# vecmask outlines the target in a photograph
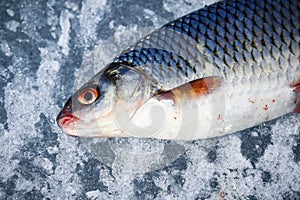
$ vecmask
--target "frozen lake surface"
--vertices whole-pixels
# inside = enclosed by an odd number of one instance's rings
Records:
[[[0,1],[0,199],[214,199],[300,199],[300,116],[295,114],[290,114],[241,132],[217,138],[190,142],[174,142],[151,139],[81,139],[68,136],[62,133],[55,121],[57,114],[71,94],[83,83],[112,60],[114,56],[132,42],[152,30],[173,19],[213,2],[213,0],[202,1],[192,0],[160,0],[154,1],[138,0],[85,0],[81,2],[73,0],[19,1]]]

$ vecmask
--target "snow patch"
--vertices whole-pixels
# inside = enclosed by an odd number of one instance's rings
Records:
[[[80,30],[81,35],[82,39],[85,44],[88,43],[88,45],[91,41],[93,43],[97,41],[97,35],[96,31],[98,22],[99,22],[104,14],[107,10],[108,8],[106,5],[106,0],[87,0],[82,3],[81,13],[79,17],[79,21],[81,29]]]
[[[62,47],[62,53],[67,56],[69,53],[69,47],[68,45],[70,37],[69,35],[70,29],[70,18],[74,18],[72,17],[74,16],[66,11],[64,12],[62,12],[60,18],[60,24],[62,31],[62,33],[58,41],[58,45]]]
[[[20,26],[20,23],[14,20],[10,20],[12,21],[9,21],[5,24],[7,29],[13,32],[16,32],[18,27]]]
[[[15,15],[14,11],[10,9],[7,9],[6,12],[12,17]]]
[[[218,1],[221,1],[219,0],[200,0],[202,1],[196,0],[164,0],[163,3],[163,8],[169,12],[170,12],[174,13],[175,17],[176,18],[180,17],[188,13],[201,8],[205,6],[205,5],[209,5]]]

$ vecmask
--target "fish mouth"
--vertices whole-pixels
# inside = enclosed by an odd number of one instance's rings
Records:
[[[99,120],[100,119],[96,118],[89,121],[82,120],[86,117],[82,116],[78,117],[78,115],[74,114],[71,109],[71,105],[66,105],[57,116],[56,121],[58,125],[62,130],[62,131],[68,135],[76,137],[101,137],[99,136],[103,134],[95,134],[95,130],[98,130],[101,127],[97,126]]]
[[[64,128],[65,128],[71,124],[79,120],[80,118],[77,117],[71,114],[66,114],[68,115],[60,116],[58,117],[57,122],[59,126],[59,127]]]
[[[72,97],[70,97],[63,108],[58,115],[56,119],[56,121],[59,127],[64,130],[68,129],[73,123],[74,125],[76,121],[80,120],[80,118],[73,114],[72,103]]]
[[[77,137],[87,138],[102,137],[109,137],[109,134],[104,134],[106,133],[100,130],[101,125],[98,125],[99,119],[97,118],[87,122],[78,117],[73,114],[63,114],[63,110],[58,116],[56,120],[58,125],[63,131],[65,133],[70,136]]]
[[[80,120],[80,118],[70,113],[66,112],[65,108],[64,110],[61,111],[58,116],[56,120],[59,127],[63,129],[67,128],[68,127],[75,122],[79,120]]]

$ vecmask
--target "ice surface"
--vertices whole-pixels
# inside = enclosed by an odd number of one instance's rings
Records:
[[[31,2],[21,0],[19,4],[13,1],[0,1],[0,8],[0,164],[0,199],[158,199],[223,199],[262,199],[300,199],[300,119],[298,115],[290,114],[247,130],[219,138],[189,142],[177,142],[148,139],[79,139],[64,135],[55,123],[56,115],[70,95],[83,83],[112,60],[121,50],[150,31],[166,22],[212,2],[212,0],[202,1],[189,0],[185,1],[162,0],[156,1],[112,0],[102,1],[86,0],[81,2],[52,0]]]

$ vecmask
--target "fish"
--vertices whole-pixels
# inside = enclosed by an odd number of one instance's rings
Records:
[[[186,141],[216,137],[243,130],[292,112],[300,114],[300,2],[296,0],[224,0],[204,7],[172,21],[155,30],[124,50],[117,56],[70,97],[56,119],[59,127],[68,135],[80,137],[126,137],[153,138],[171,140],[182,140]]]

